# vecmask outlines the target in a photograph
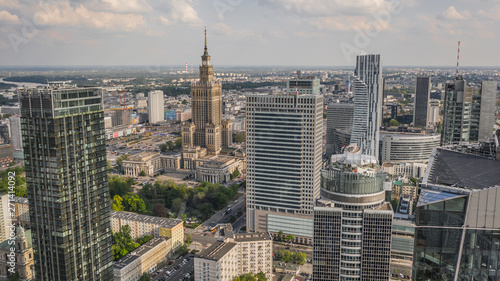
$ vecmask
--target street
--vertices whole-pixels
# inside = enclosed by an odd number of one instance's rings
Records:
[[[177,260],[175,260],[173,264],[168,266],[164,267],[162,272],[153,278],[152,279],[153,281],[157,281],[162,279],[166,276],[167,272],[167,271],[171,271],[174,267],[179,266],[179,269],[177,270],[169,277],[168,276],[166,280],[173,280],[177,281],[182,279],[186,274],[186,273],[190,272],[194,270],[194,257],[191,257],[191,260],[186,263],[187,264],[181,265],[183,259]]]
[[[228,207],[225,208],[221,210],[200,225],[197,229],[197,230],[201,230],[202,225],[203,226],[207,228],[205,229],[209,229],[214,226],[220,223],[225,223],[229,222],[230,217],[233,216],[237,218],[238,217],[237,213],[241,211],[244,215],[245,213],[246,194],[242,196],[240,196],[237,200],[230,202],[229,201]],[[231,207],[231,212],[227,214],[226,215],[226,210]]]

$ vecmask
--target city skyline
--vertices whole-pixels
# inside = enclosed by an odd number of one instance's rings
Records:
[[[233,1],[219,0],[203,2],[199,0],[186,1],[182,0],[161,1],[151,0],[132,0],[44,1],[35,6],[26,1],[1,0],[0,5],[0,38],[1,60],[3,65],[169,65],[196,64],[200,45],[196,39],[203,33],[203,25],[207,25],[210,40],[216,65],[294,65],[343,66],[352,65],[356,55],[363,53],[380,53],[385,59],[385,65],[404,66],[455,66],[457,41],[461,41],[461,66],[500,66],[500,59],[487,54],[494,54],[494,47],[500,42],[495,32],[500,26],[500,1],[477,1],[477,6],[465,1],[418,2],[413,0],[356,2],[284,0]]]

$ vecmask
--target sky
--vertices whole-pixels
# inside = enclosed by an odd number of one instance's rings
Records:
[[[208,32],[208,48],[213,65],[236,66],[353,66],[356,54],[377,53],[382,54],[384,65],[399,66],[456,66],[457,42],[461,41],[460,66],[500,66],[500,55],[498,49],[500,45],[500,0],[262,0],[72,0],[0,0],[0,66],[101,65],[135,65],[156,66],[193,64],[199,66],[203,49],[205,24]]]

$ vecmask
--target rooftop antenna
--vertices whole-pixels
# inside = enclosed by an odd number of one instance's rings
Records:
[[[459,59],[460,45],[460,41],[458,41],[457,59],[456,75],[456,78],[458,78],[459,72]]]

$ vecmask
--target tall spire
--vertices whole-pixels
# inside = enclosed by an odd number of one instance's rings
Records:
[[[205,41],[204,52],[204,56],[208,56],[207,43],[207,37],[206,28],[206,24],[205,27]]]

